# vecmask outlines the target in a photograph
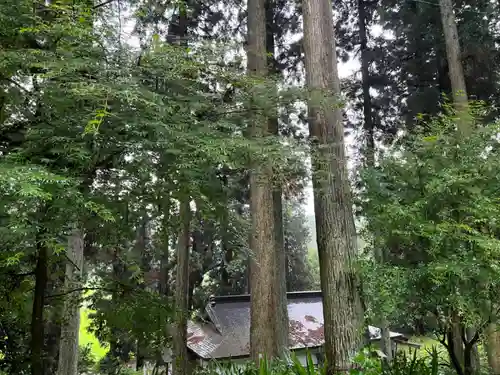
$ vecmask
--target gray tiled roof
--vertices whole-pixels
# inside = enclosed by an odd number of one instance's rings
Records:
[[[188,338],[187,342],[188,348],[202,358],[207,359],[215,359],[248,356],[250,351],[250,296],[239,296],[216,297],[213,304],[208,304],[206,309],[211,321],[207,323],[189,321],[188,326]],[[323,311],[321,292],[297,292],[288,294],[289,336],[290,349],[296,349],[317,347],[324,344]],[[375,340],[381,337],[376,327],[369,327],[370,338]],[[391,337],[403,336],[401,334],[391,333]]]

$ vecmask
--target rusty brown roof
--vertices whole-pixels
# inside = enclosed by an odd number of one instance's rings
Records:
[[[248,356],[250,351],[250,295],[245,295],[235,296],[214,297],[213,303],[209,303],[206,308],[210,322],[197,322],[189,321],[188,326],[188,337],[187,342],[188,348],[202,358],[207,359],[216,359]],[[289,336],[290,349],[311,348],[321,346],[324,342],[323,309],[321,292],[294,292],[288,294]],[[375,327],[369,327],[370,337],[373,341],[380,338],[379,333]],[[393,338],[402,334],[392,333]]]

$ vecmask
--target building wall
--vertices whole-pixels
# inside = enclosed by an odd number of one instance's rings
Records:
[[[297,358],[303,366],[307,366],[307,351],[305,350],[299,350],[294,352],[296,354]],[[319,363],[318,356],[317,357],[318,351],[317,349],[312,349],[308,351],[311,355],[312,361],[316,366]]]

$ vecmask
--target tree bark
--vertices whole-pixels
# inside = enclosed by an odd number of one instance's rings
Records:
[[[44,315],[45,293],[48,280],[47,267],[48,269],[48,260],[49,254],[43,238],[40,236],[37,240],[37,264],[35,270],[35,285],[32,316],[31,327],[31,342],[30,346],[31,352],[31,375],[43,375],[44,373],[43,351],[44,345]]]
[[[500,375],[500,335],[499,326],[496,324],[491,324],[487,327],[486,334],[486,347],[488,359],[488,363],[490,368],[490,373],[493,375]]]
[[[480,357],[478,347],[478,346],[475,342],[470,349],[469,358],[470,362],[468,365],[470,368],[470,374],[473,375],[479,375],[481,366],[480,365]],[[467,328],[466,331],[466,338],[468,342],[472,342],[471,341],[474,337],[476,332],[475,329],[471,328]],[[466,346],[465,350],[469,349]]]
[[[79,292],[70,292],[66,297],[61,328],[61,334],[57,375],[78,375],[79,336],[80,320]],[[83,232],[79,229],[74,229],[69,238],[67,255],[68,259],[66,266],[65,276],[65,288],[67,292],[80,288],[82,284],[81,282],[83,274],[84,259],[83,257],[84,245]]]
[[[279,356],[285,356],[289,347],[289,331],[288,312],[287,289],[286,277],[287,263],[287,259],[285,251],[284,238],[283,209],[283,192],[282,185],[277,178],[274,182],[273,187],[273,202],[274,222],[275,248],[277,259],[277,267],[274,273],[277,280],[275,281],[279,287],[278,291],[280,302],[277,313],[279,314],[277,318],[280,326],[278,348],[285,351]],[[274,20],[275,4],[275,0],[266,0],[266,51],[268,59],[268,71],[274,75],[279,73],[276,68],[274,31],[275,25]],[[269,118],[268,123],[269,132],[278,138],[279,134],[278,107],[273,113],[273,116]],[[277,96],[278,92],[278,88],[276,87],[275,95]]]
[[[306,70],[306,82],[311,95],[308,105],[308,113],[309,129],[312,140],[312,171],[318,251],[320,263],[320,273],[323,296],[325,354],[330,372],[347,368],[362,339],[362,315],[358,279],[355,270],[354,261],[357,254],[356,236],[353,216],[344,140],[344,133],[342,113],[339,107],[326,102],[325,93],[332,93],[337,97],[341,94],[337,66],[332,9],[330,0],[303,0],[305,66]]]
[[[449,75],[452,91],[453,102],[458,116],[457,129],[459,137],[464,138],[471,133],[472,125],[468,110],[468,100],[463,69],[460,56],[461,55],[459,39],[456,21],[454,13],[452,0],[439,0],[442,25],[445,39],[446,52],[449,70]],[[453,313],[452,318],[451,326],[453,342],[449,343],[453,348],[457,360],[464,369],[464,344],[462,338],[464,327],[459,320],[458,316]]]
[[[265,355],[269,359],[279,356],[287,350],[283,346],[283,331],[287,332],[287,327],[283,326],[281,283],[277,277],[280,259],[279,252],[276,248],[272,177],[272,168],[268,160],[253,163],[250,179],[250,204],[252,227],[250,277],[251,305],[250,351],[252,360],[259,362],[261,357]],[[267,77],[266,38],[266,11],[265,0],[248,0],[248,74],[260,79]],[[251,136],[259,142],[269,134],[269,127],[268,120],[256,109],[253,113]],[[255,95],[264,94],[256,92]],[[256,91],[261,88],[255,87]]]
[[[173,335],[173,358],[172,375],[188,375],[189,371],[189,362],[187,348],[187,323],[189,300],[189,259],[191,216],[190,201],[188,195],[180,203],[179,213],[180,219],[180,228],[176,252],[177,267],[176,272],[175,297],[175,323]],[[178,24],[169,24],[169,36],[177,37],[177,43],[187,48],[188,20],[187,10],[188,2],[184,0],[183,4],[179,4],[179,9]]]
[[[465,354],[463,342],[462,337],[462,328],[460,320],[456,313],[452,313],[451,318],[451,322],[448,330],[447,337],[447,347],[450,359],[450,363],[455,369],[458,375],[464,375],[464,368]]]
[[[386,318],[381,318],[380,322],[381,336],[382,351],[387,355],[386,360],[390,363],[393,359],[392,343],[390,337],[390,332],[389,325]]]
[[[158,283],[158,291],[161,296],[168,297],[170,293],[169,286],[169,276],[170,266],[169,262],[170,258],[170,231],[169,227],[170,215],[170,196],[168,192],[164,195],[162,203],[158,208],[160,212],[163,212],[161,235],[161,239],[162,249],[160,263],[160,273],[159,275],[160,279]],[[158,369],[163,366],[166,374],[168,374],[169,364],[163,360],[163,350],[161,349],[155,354],[157,355],[156,364],[156,368]],[[165,328],[167,337],[170,334],[168,326]]]
[[[367,16],[365,0],[358,0],[358,22],[360,34],[360,43],[361,63],[362,81],[363,103],[364,125],[365,139],[366,139],[364,147],[365,147],[364,157],[366,166],[370,167],[374,167],[375,157],[374,124],[373,117],[372,100],[370,92],[370,75],[369,70],[370,58],[368,48]]]
[[[46,301],[44,308],[44,371],[45,375],[52,375],[56,373],[58,367],[60,346],[65,298],[53,298]],[[59,294],[64,292],[66,279],[65,273],[67,261],[61,257],[48,265],[47,273],[48,277],[47,284],[45,290],[45,295]]]
[[[461,58],[461,53],[458,33],[456,21],[454,13],[452,0],[439,0],[444,35],[445,39],[447,57],[449,69],[449,76],[451,83],[453,101],[457,112],[459,116],[459,120],[457,125],[459,133],[463,136],[467,136],[470,132],[471,128],[471,124],[468,112],[468,100],[463,69]]]
[[[229,230],[230,212],[231,208],[228,202],[227,206],[227,210],[222,218],[221,223],[220,235],[221,237],[221,247],[223,254],[223,266],[221,270],[220,285],[221,293],[225,295],[227,294],[231,294],[233,287],[232,279],[228,269],[230,265],[233,260],[233,250],[229,240],[230,234]]]
[[[149,274],[151,270],[151,260],[150,256],[148,252],[148,238],[149,240],[148,229],[149,219],[146,210],[142,214],[142,219],[137,232],[136,247],[137,256],[138,254],[141,259],[141,272],[145,275]],[[143,369],[145,362],[145,351],[147,344],[142,338],[138,338],[136,345],[136,371]],[[137,286],[145,291],[148,287],[144,281]]]
[[[175,292],[175,305],[176,309],[175,316],[175,325],[173,335],[173,357],[174,361],[173,368],[173,375],[187,375],[189,372],[189,365],[187,347],[187,328],[188,306],[189,272],[189,258],[190,228],[191,212],[189,199],[185,198],[180,204],[180,227],[176,252],[177,262]]]
[[[165,203],[162,208],[163,213],[162,228],[162,251],[160,265],[160,272],[159,291],[161,295],[165,296],[169,296],[169,255],[170,247],[169,240],[170,242],[169,231],[170,209],[170,198],[168,194],[164,199]]]

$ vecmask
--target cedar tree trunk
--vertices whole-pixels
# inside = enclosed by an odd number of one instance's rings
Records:
[[[79,229],[74,229],[69,238],[67,255],[68,259],[66,266],[65,277],[65,284],[66,294],[62,322],[57,375],[78,375],[79,336],[80,322],[80,308],[79,304],[80,292],[73,291],[81,287],[81,282],[83,274],[84,259],[83,255],[84,245],[83,232]]]
[[[311,97],[308,104],[309,133],[312,139],[312,169],[318,251],[319,255],[321,284],[323,300],[325,346],[325,354],[330,374],[339,369],[346,369],[362,340],[361,328],[363,317],[359,292],[359,284],[354,263],[357,253],[356,235],[353,216],[350,187],[349,182],[341,110],[324,97],[333,94],[337,100],[340,93],[340,85],[337,67],[332,6],[330,0],[303,0],[305,66],[306,70],[306,81]]]
[[[180,220],[181,222],[177,246],[177,264],[175,286],[175,324],[173,332],[173,375],[187,375],[189,367],[187,347],[187,328],[188,306],[189,272],[189,258],[190,228],[191,212],[189,199],[186,198],[180,205]]]
[[[461,58],[461,53],[458,33],[456,21],[454,13],[452,0],[439,0],[442,23],[445,40],[447,57],[449,69],[449,77],[451,82],[453,101],[460,118],[458,125],[458,129],[462,136],[466,136],[470,133],[471,123],[468,114],[468,100],[463,69]]]
[[[283,302],[281,281],[279,280],[280,258],[279,251],[276,247],[276,235],[274,227],[275,218],[274,213],[272,175],[272,169],[268,160],[262,161],[257,160],[253,162],[250,178],[250,205],[252,225],[250,275],[251,307],[250,347],[251,358],[257,363],[262,355],[270,359],[281,355],[287,350],[283,346],[283,334],[289,330],[284,326],[282,306]],[[266,11],[265,0],[248,0],[248,74],[262,80],[267,76],[266,37]],[[269,122],[256,108],[253,113],[251,135],[258,143],[269,133]],[[255,92],[255,96],[267,93]]]

